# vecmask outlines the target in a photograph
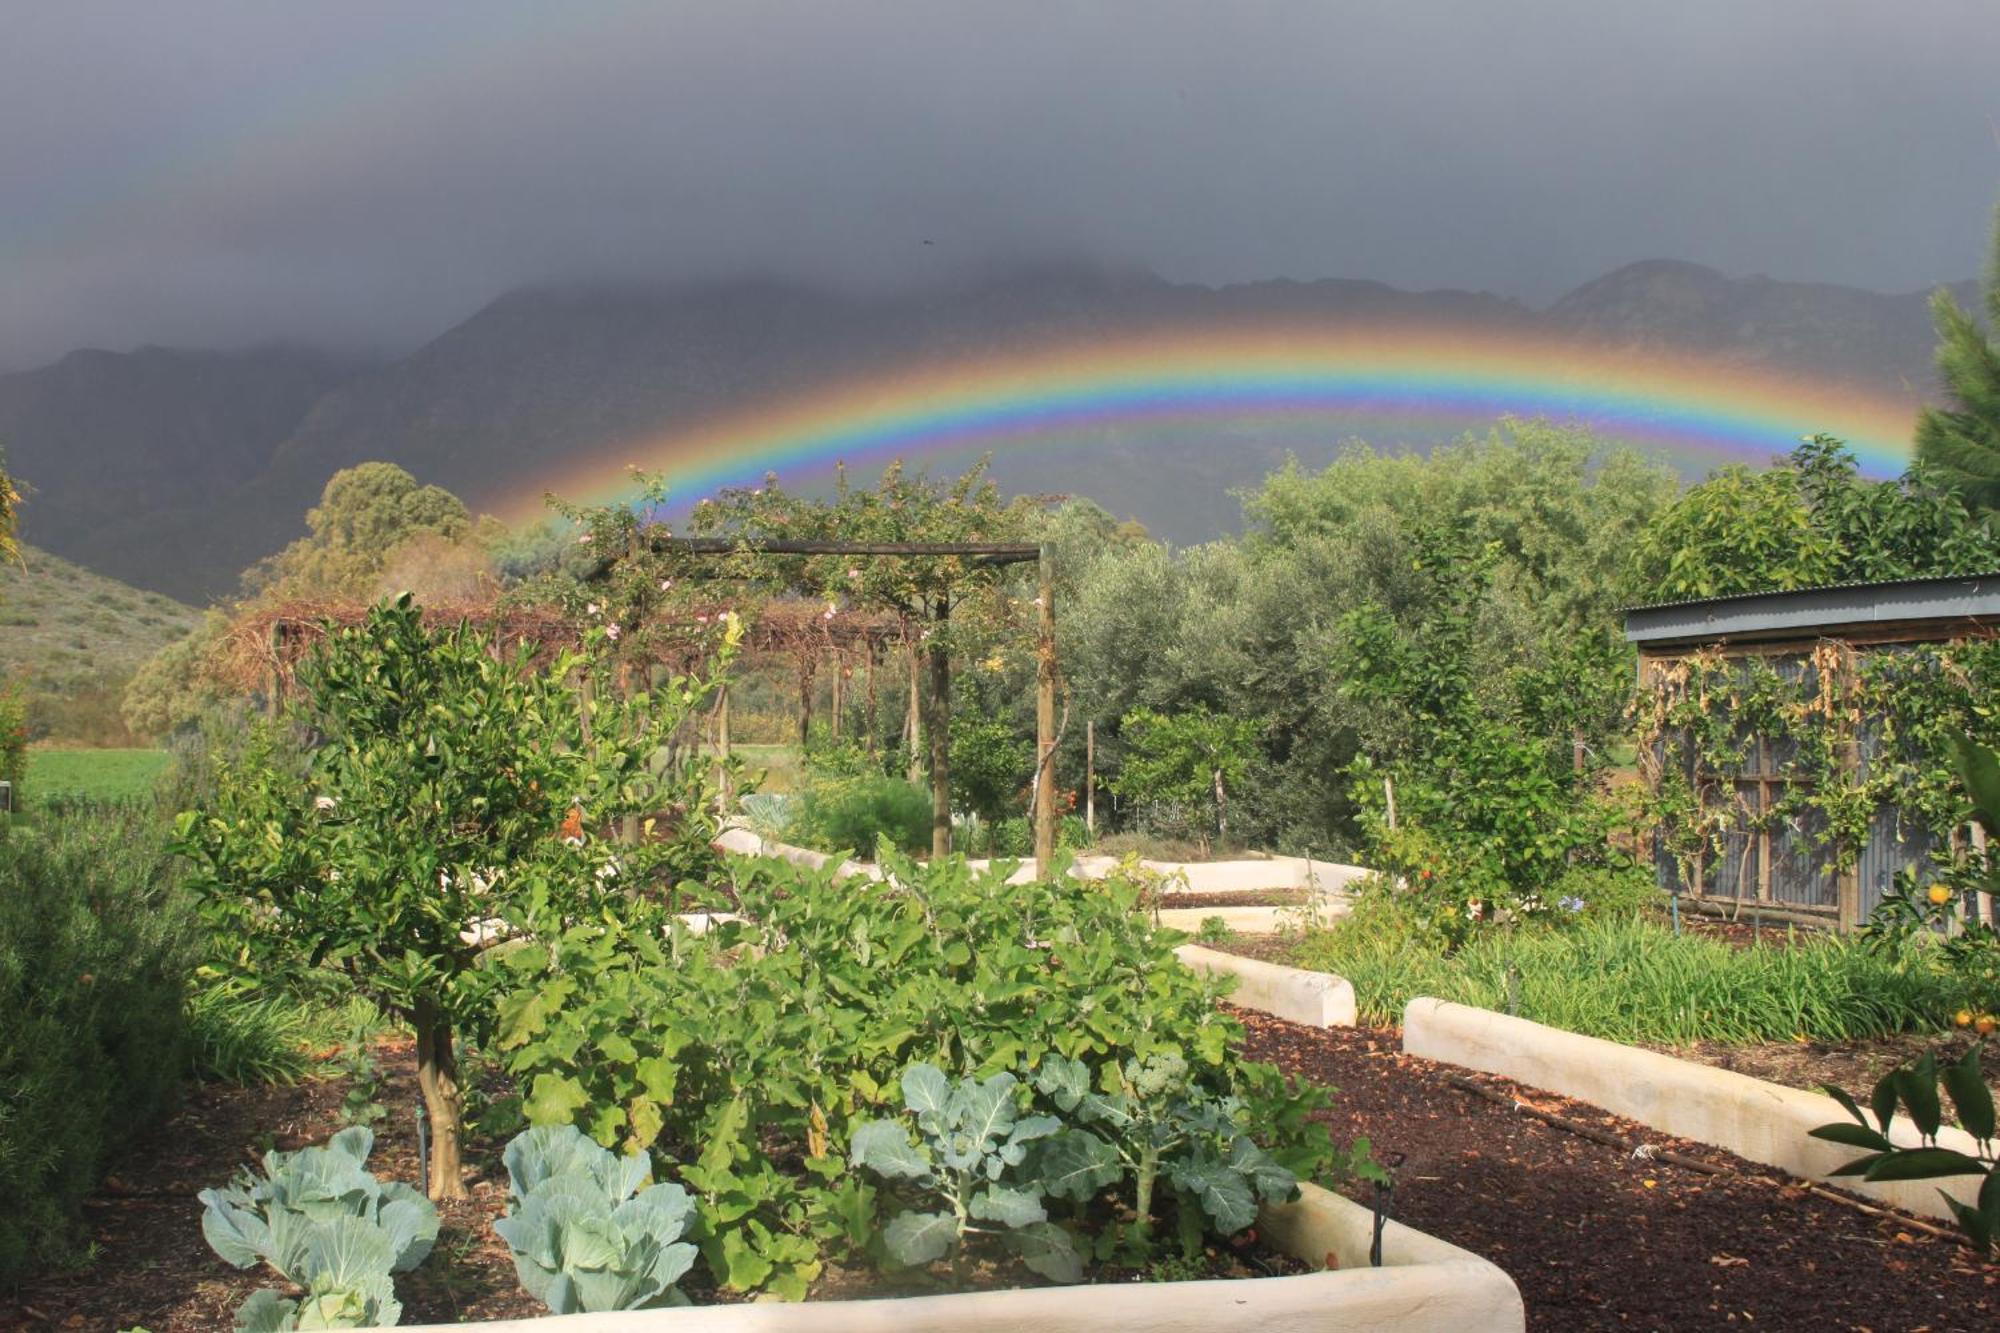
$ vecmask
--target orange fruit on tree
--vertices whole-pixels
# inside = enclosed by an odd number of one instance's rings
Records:
[[[1969,1009],[1962,1009],[1956,1012],[1953,1020],[1956,1027],[1963,1028],[1970,1027],[1975,1017]]]
[[[2000,1023],[1992,1014],[1982,1014],[1974,1022],[1974,1029],[1979,1035],[1984,1036],[1991,1034]]]
[[[1950,889],[1942,884],[1933,884],[1928,891],[1929,900],[1932,904],[1941,906],[1949,902],[1952,896]]]

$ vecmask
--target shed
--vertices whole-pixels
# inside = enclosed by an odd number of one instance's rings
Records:
[[[1900,725],[1882,702],[1892,691],[1855,689],[1852,683],[1927,669],[1958,678],[1939,655],[2000,635],[2000,573],[1896,580],[1700,599],[1630,608],[1625,614],[1625,637],[1637,647],[1642,726],[1640,764],[1657,793],[1667,781],[1688,797],[1663,819],[1652,849],[1661,884],[1690,903],[1849,928],[1867,921],[1904,868],[1924,875],[1940,836],[1930,822],[1916,817],[1896,782],[1866,782],[1871,770],[1887,776],[1892,760],[1908,764],[1914,727]],[[1836,828],[1811,796],[1834,780],[1866,802]],[[1702,690],[1700,715],[1671,706]],[[1713,718],[1695,738],[1689,717]],[[1819,730],[1801,744],[1801,719]],[[1717,706],[1737,708],[1737,716],[1714,717]],[[1922,772],[1941,766],[1921,758]]]

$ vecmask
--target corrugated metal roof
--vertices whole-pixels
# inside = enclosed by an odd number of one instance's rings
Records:
[[[2000,572],[1838,585],[1664,603],[1627,609],[1625,639],[1638,645],[1779,639],[1833,634],[1838,631],[1885,625],[1913,626],[1936,621],[1941,632],[1947,625],[2000,621]]]
[[[1636,612],[1678,607],[1736,602],[1797,594],[1870,588],[1898,588],[1930,584],[1947,584],[2000,579],[2000,570],[1973,573],[1929,576],[1898,580],[1853,581],[1841,583],[1816,585],[1799,588],[1688,598],[1641,604],[1620,608],[1621,614],[1629,615]]]

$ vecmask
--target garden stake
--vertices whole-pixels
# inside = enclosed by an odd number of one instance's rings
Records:
[[[1517,963],[1510,962],[1506,970],[1506,1003],[1508,1016],[1519,1017],[1519,993],[1520,971]]]

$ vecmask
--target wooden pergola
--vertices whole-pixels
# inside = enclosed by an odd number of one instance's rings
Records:
[[[1054,789],[1050,776],[1056,744],[1056,707],[1057,669],[1054,628],[1053,582],[1049,548],[1044,544],[984,542],[854,542],[830,540],[741,537],[678,537],[644,534],[641,539],[654,552],[716,557],[744,554],[814,557],[887,558],[962,558],[973,564],[1001,566],[1034,562],[1038,565],[1037,628],[1037,734],[1033,789],[1034,852],[1038,875],[1047,876],[1053,858],[1055,843]],[[948,746],[948,737],[931,736],[934,809],[948,839],[949,813],[948,767],[938,762],[940,746]],[[606,577],[626,555],[608,552],[586,576],[586,582]],[[934,855],[945,849],[934,842]]]
[[[745,538],[647,538],[651,550],[701,556],[740,554],[905,558],[961,558],[980,565],[1038,564],[1037,669],[1037,738],[1033,788],[1034,850],[1038,873],[1047,874],[1055,850],[1054,784],[1049,780],[1057,738],[1053,589],[1048,549],[1043,545],[1007,543],[877,543]],[[369,611],[366,602],[340,601],[286,604],[241,617],[231,628],[211,668],[217,679],[248,692],[261,690],[274,707],[291,689],[294,670],[330,628],[359,624]],[[873,653],[906,634],[905,617],[849,612],[829,621],[805,603],[767,602],[745,628],[746,649],[768,653],[863,647]],[[426,622],[437,626],[468,622],[488,632],[503,647],[532,643],[540,656],[550,656],[575,638],[577,625],[553,606],[488,602],[443,603],[423,608]],[[684,653],[656,647],[654,661],[685,670],[707,653],[700,636],[690,635]],[[936,749],[949,738],[933,736],[933,796],[949,817],[949,792],[937,780],[948,772],[935,764]],[[584,577],[587,582],[606,579],[625,555],[604,555]],[[729,747],[726,693],[719,722],[718,747],[726,758]],[[705,614],[720,616],[727,608],[718,600]]]

